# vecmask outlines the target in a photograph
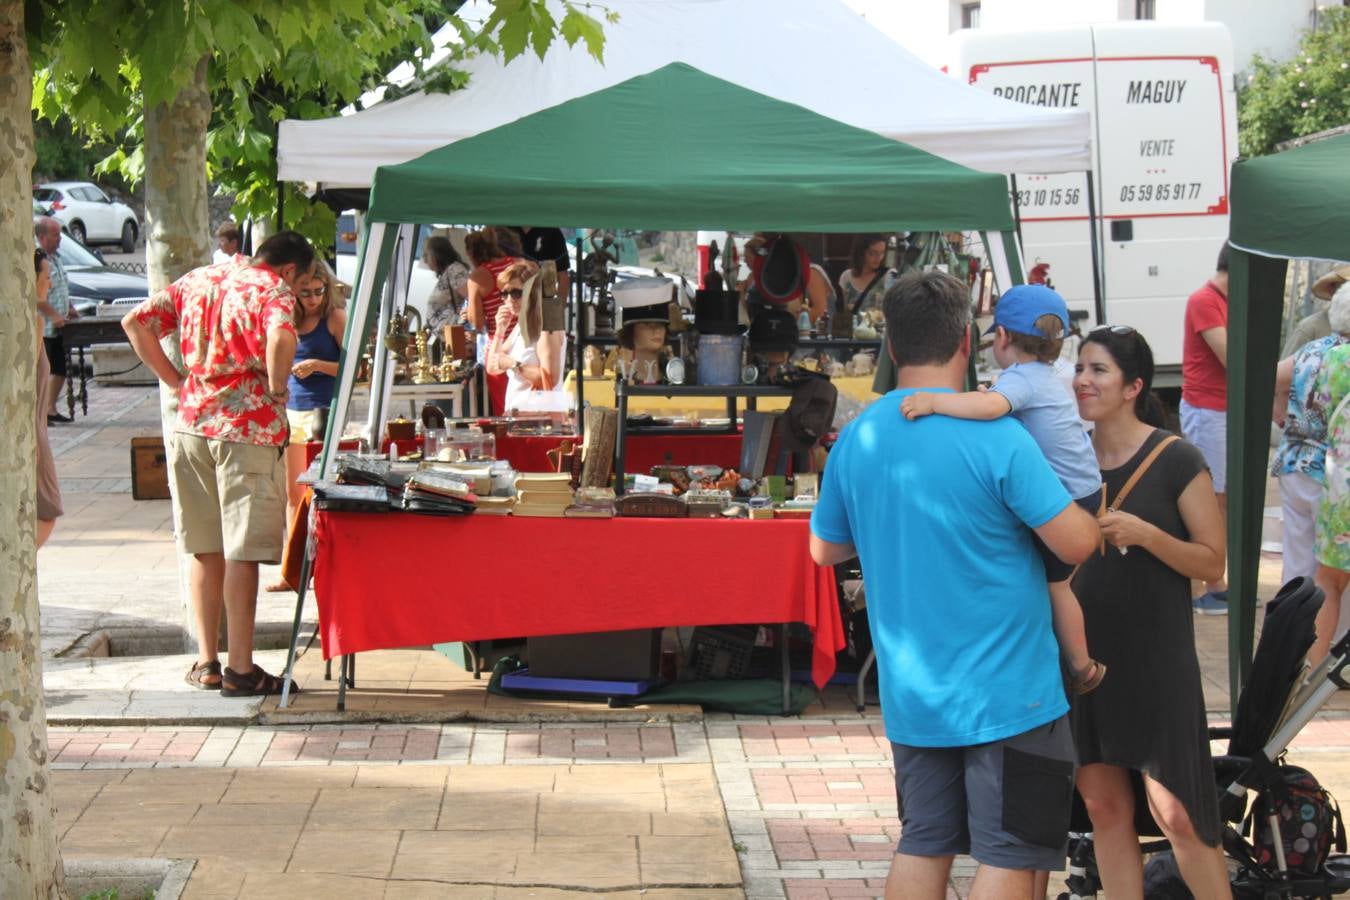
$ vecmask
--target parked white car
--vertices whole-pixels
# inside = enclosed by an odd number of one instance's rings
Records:
[[[134,252],[140,229],[138,218],[129,206],[111,199],[97,186],[88,182],[51,182],[34,187],[33,199],[48,209],[50,215],[62,223],[63,228],[80,243],[87,245],[106,243],[119,243],[123,252]]]

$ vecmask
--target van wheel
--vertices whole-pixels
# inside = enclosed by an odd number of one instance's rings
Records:
[[[68,227],[68,231],[72,238],[73,238],[82,245],[86,243],[86,233],[84,225],[80,221],[76,220],[71,222]]]
[[[130,253],[134,252],[137,238],[137,229],[133,222],[129,220],[123,223],[121,234],[121,248],[124,253]]]

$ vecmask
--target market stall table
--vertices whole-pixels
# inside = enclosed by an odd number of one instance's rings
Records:
[[[454,642],[676,626],[804,622],[813,632],[812,677],[821,688],[834,673],[836,653],[846,645],[833,570],[816,566],[808,551],[809,523],[802,519],[762,521],[621,518],[600,520],[474,516],[454,517],[318,511],[314,515],[316,546],[314,578],[324,659],[365,651]],[[529,565],[512,565],[513,556],[528,554]]]

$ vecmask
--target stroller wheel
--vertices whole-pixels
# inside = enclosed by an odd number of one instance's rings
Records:
[[[1143,888],[1145,900],[1193,900],[1193,896],[1182,879],[1175,857],[1171,850],[1153,855],[1144,868]]]

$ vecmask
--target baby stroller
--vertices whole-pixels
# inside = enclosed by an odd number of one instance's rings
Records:
[[[1210,728],[1210,740],[1229,739],[1227,753],[1214,759],[1221,817],[1224,822],[1222,843],[1228,862],[1233,895],[1240,900],[1293,900],[1297,898],[1327,898],[1350,891],[1350,865],[1338,808],[1309,774],[1282,762],[1289,744],[1344,682],[1345,670],[1350,661],[1350,634],[1340,638],[1321,665],[1308,673],[1305,657],[1315,638],[1314,622],[1324,596],[1309,578],[1291,580],[1269,604],[1247,684],[1240,696],[1232,728]],[[1144,885],[1146,900],[1186,900],[1191,897],[1165,839],[1142,844],[1144,854],[1154,854],[1145,866]],[[1101,889],[1090,832],[1070,834],[1068,892],[1059,895],[1059,900],[1089,900]],[[1148,820],[1152,830],[1139,829],[1142,836],[1162,833]],[[1326,853],[1332,843],[1340,853]]]

